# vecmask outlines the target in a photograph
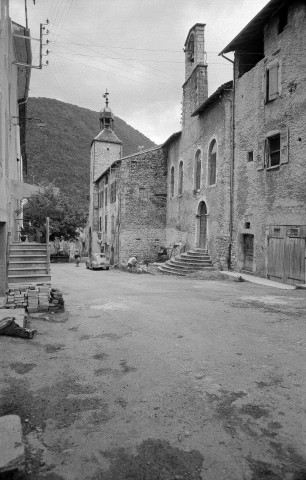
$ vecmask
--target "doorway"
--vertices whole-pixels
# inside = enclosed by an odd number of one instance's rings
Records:
[[[243,270],[252,271],[253,271],[254,248],[254,235],[249,234],[245,234],[244,236],[243,234]]]
[[[207,249],[207,208],[206,204],[203,200],[198,206],[197,221],[197,233],[198,231],[197,246],[198,248]]]

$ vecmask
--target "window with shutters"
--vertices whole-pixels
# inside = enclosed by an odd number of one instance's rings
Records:
[[[217,152],[217,144],[216,140],[212,140],[212,141],[209,148],[208,163],[208,185],[212,185],[216,184],[216,172]]]
[[[115,222],[114,215],[112,215],[111,218],[111,233],[115,233]]]
[[[183,164],[182,160],[179,164],[179,170],[178,187],[178,195],[182,195],[183,191]]]
[[[280,134],[278,134],[273,136],[266,139],[265,151],[266,157],[266,167],[268,168],[275,167],[280,165]]]
[[[202,151],[198,150],[195,157],[195,190],[199,190],[201,187],[201,152]]]
[[[108,187],[106,184],[104,191],[105,202],[105,206],[107,206],[108,202]]]
[[[170,180],[170,194],[171,198],[174,197],[174,168],[173,165],[171,169]]]
[[[106,234],[107,232],[107,215],[105,215],[105,219],[104,228]]]
[[[266,78],[265,76],[266,84],[266,103],[275,99],[279,96],[279,67],[278,63],[273,62],[273,64],[267,66],[266,69]]]

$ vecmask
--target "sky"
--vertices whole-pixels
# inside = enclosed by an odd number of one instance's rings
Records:
[[[10,16],[13,21],[25,25],[25,2],[27,1],[28,22],[32,37],[39,38],[39,24],[50,20],[45,30],[43,51],[49,50],[49,54],[43,57],[43,63],[50,62],[41,69],[32,69],[30,89],[30,96],[53,98],[99,112],[105,106],[103,95],[107,87],[109,94],[109,105],[115,114],[158,144],[162,143],[173,133],[180,130],[182,91],[185,76],[183,47],[190,28],[196,23],[205,23],[205,49],[207,53],[209,96],[223,83],[232,79],[232,64],[217,55],[269,1],[267,0],[10,0]],[[32,49],[34,66],[39,62],[39,42],[32,40]],[[100,128],[97,116],[97,134]]]

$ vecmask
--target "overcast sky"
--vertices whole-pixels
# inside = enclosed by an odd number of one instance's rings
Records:
[[[220,85],[232,78],[232,65],[217,55],[266,4],[268,0],[35,0],[27,0],[29,25],[32,36],[39,37],[39,24],[49,19],[49,35],[43,37],[51,42],[43,50],[49,49],[49,65],[40,70],[32,70],[30,96],[54,98],[97,111],[104,106],[103,94],[107,88],[110,93],[110,106],[115,114],[157,143],[163,142],[174,132],[180,130],[180,120],[182,93],[182,85],[184,81],[184,57],[183,48],[189,29],[196,23],[205,23],[205,48],[207,52],[209,94],[213,93]],[[10,15],[13,21],[25,25],[24,0],[10,0]],[[38,63],[38,42],[32,41],[33,61]],[[97,133],[100,128],[97,117]]]

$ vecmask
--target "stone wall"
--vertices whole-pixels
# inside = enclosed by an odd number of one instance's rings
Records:
[[[267,276],[267,248],[269,225],[306,225],[306,191],[305,187],[306,167],[305,159],[306,95],[306,56],[300,52],[306,52],[306,7],[304,2],[294,0],[289,7],[288,24],[280,34],[277,30],[277,16],[272,17],[265,29],[264,46],[264,58],[250,71],[239,77],[236,68],[235,123],[235,135],[234,222],[233,266],[239,271],[244,267],[243,234],[250,234],[254,236],[254,255],[253,270],[256,275]],[[265,163],[265,140],[271,133],[278,132],[283,136],[289,133],[288,151],[282,148],[281,159],[282,164],[275,168],[269,169]],[[266,68],[272,60],[279,64],[279,93],[274,100],[265,103],[265,82]],[[248,151],[253,151],[253,161],[248,161]],[[283,156],[287,154],[287,161]]]
[[[150,150],[122,159],[122,163],[120,175],[120,263],[125,263],[133,255],[138,256],[140,261],[156,261],[159,247],[165,245],[166,241],[166,205],[167,183],[166,177],[167,173],[165,156],[162,147]]]
[[[167,246],[177,243],[185,243],[187,250],[199,246],[199,206],[202,202],[206,202],[207,212],[207,247],[215,267],[227,269],[229,236],[229,202],[231,143],[231,91],[226,91],[221,95],[197,117],[189,117],[184,126],[181,136],[171,143],[168,152],[168,194],[167,217]],[[213,139],[217,141],[217,177],[216,184],[208,185],[208,165],[209,147]],[[198,151],[201,155],[201,182],[200,189],[195,189],[195,158]],[[178,176],[179,164],[182,160],[183,164],[183,190],[181,195],[178,191]],[[171,198],[171,170],[173,166],[175,174],[174,195]],[[188,102],[188,97],[183,101]]]
[[[95,181],[109,168],[112,163],[121,158],[121,154],[122,148],[121,144],[117,143],[103,142],[94,140],[92,146],[93,164],[91,181]]]

